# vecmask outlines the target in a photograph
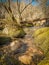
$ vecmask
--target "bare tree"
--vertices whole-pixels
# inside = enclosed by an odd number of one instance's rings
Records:
[[[46,12],[47,5],[46,7],[47,0],[38,0],[40,3],[40,7],[42,8],[43,12],[45,15],[46,18],[46,14],[47,10]]]
[[[2,0],[1,1],[1,5],[5,8],[8,13],[14,22],[17,22],[15,18],[13,12],[12,14],[11,4],[12,0],[5,0],[8,2],[6,3],[3,3]],[[16,0],[18,10],[19,16],[20,21],[22,21],[22,15],[21,15],[26,8],[34,1],[32,0],[28,0],[29,1],[28,5],[26,2],[27,5],[22,9],[24,10],[20,11],[20,5],[22,0]],[[7,3],[8,3],[8,7],[7,4]],[[24,0],[26,1],[28,1],[26,0]]]
[[[9,3],[4,3],[3,4],[2,0],[1,1],[1,6],[3,6],[10,16],[15,23],[16,21],[16,20],[12,12],[11,5],[10,7],[11,1],[12,0],[7,0],[5,1]],[[6,5],[8,4],[8,6]]]
[[[21,23],[23,17],[22,16],[22,12],[23,14],[24,10],[28,9],[27,8],[34,0],[20,0],[16,0],[18,13],[19,15],[19,19]],[[12,0],[5,0],[8,2],[6,3],[3,3],[2,0],[1,1],[2,3],[1,4],[6,10],[14,22],[17,22],[17,20],[16,20],[12,11],[11,4]],[[45,8],[45,12],[46,10],[45,3],[46,5],[47,0],[35,0],[37,1],[39,2],[41,7],[45,7],[44,10]],[[25,1],[26,5],[25,6],[22,10],[20,10],[21,4],[22,1],[24,2]],[[8,7],[7,4],[7,3],[8,3]],[[41,6],[41,5],[42,5],[43,6]]]
[[[26,2],[27,1],[29,2],[25,4],[27,4],[21,11],[20,8],[21,0],[17,0],[17,4],[19,16],[20,22],[22,21],[22,14],[25,9],[34,1],[32,0],[22,0]]]

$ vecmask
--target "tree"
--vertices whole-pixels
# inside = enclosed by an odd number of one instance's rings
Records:
[[[43,12],[46,18],[46,14],[47,10],[46,12],[47,5],[46,7],[47,0],[38,0],[40,4],[40,8],[41,7]]]
[[[20,23],[22,21],[22,14],[26,8],[33,2],[33,0],[17,0],[16,2],[17,2],[18,14],[19,14]],[[20,8],[21,7],[21,2],[23,1],[23,2],[25,2],[26,4],[25,4],[25,7],[22,10]],[[27,3],[26,2],[27,2]],[[27,5],[26,4],[27,4]]]
[[[42,9],[42,11],[44,14],[46,19],[46,13],[48,12],[46,11],[46,3],[47,3],[47,0],[17,0],[15,1],[17,5],[18,16],[19,16],[19,24],[22,20],[23,19],[23,14],[24,12],[30,4],[31,5],[31,3],[33,3],[33,1],[37,1],[39,3],[39,7]],[[12,12],[11,3],[12,3],[12,0],[5,0],[8,1],[5,3],[2,2],[2,0],[1,1],[2,3],[1,3],[2,5],[6,10],[8,13],[13,21],[15,22],[18,23],[14,15],[14,13]],[[21,9],[21,4],[23,2],[25,3],[25,7],[23,6],[23,8]],[[33,10],[33,9],[30,9]],[[28,13],[31,14],[31,13]],[[27,17],[27,14],[26,14]],[[31,7],[32,8],[32,6]],[[30,12],[28,11],[28,12]],[[13,1],[14,1],[14,0]],[[16,11],[16,10],[15,10]],[[35,11],[36,12],[36,11]],[[32,12],[33,13],[33,12]],[[33,16],[33,15],[32,16]]]
[[[8,13],[12,19],[13,21],[17,21],[16,20],[12,12],[12,10],[10,4],[11,4],[11,0],[4,0],[7,1],[8,3],[8,7],[6,2],[4,3],[3,4],[2,0],[1,1],[1,6],[3,6]]]
[[[12,0],[6,0],[5,4],[4,2],[3,4],[2,0],[1,1],[1,6],[3,6],[10,16],[14,22],[17,22],[15,18],[11,8],[11,4]],[[24,10],[20,11],[20,5],[22,1],[22,0],[16,0],[18,10],[19,16],[20,21],[22,21],[22,16],[21,15],[26,8],[34,1],[32,0],[28,0],[29,4],[28,2],[28,4],[26,3],[27,4],[23,9]],[[24,0],[26,2],[27,0]],[[7,4],[8,4],[8,5],[7,6]]]

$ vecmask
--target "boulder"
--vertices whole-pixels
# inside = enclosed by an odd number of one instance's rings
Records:
[[[24,37],[26,33],[24,31],[22,28],[19,28],[15,26],[5,25],[5,27],[2,32],[2,34],[6,34],[6,36],[11,37],[15,37],[20,38]]]
[[[43,27],[45,28],[41,28],[35,31],[34,34],[34,41],[37,46],[41,48],[44,52],[45,54],[49,48],[49,27]]]
[[[35,31],[34,34],[34,41],[36,45],[42,49],[44,53],[44,57],[43,60],[39,63],[36,65],[49,65],[49,27],[43,27],[45,28],[41,28]]]
[[[19,60],[20,61],[24,64],[29,64],[30,65],[31,61],[32,61],[32,57],[26,55],[22,55],[24,56],[21,56],[18,58]]]

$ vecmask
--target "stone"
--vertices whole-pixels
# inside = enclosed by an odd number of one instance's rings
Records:
[[[30,56],[24,55],[22,56],[21,56],[18,58],[19,60],[20,61],[24,64],[30,64],[32,60],[32,58]]]
[[[16,40],[10,43],[11,52],[12,51],[14,51],[14,55],[15,54],[21,53],[19,54],[25,53],[28,47],[26,46],[28,45],[19,40]]]
[[[19,28],[15,26],[5,25],[5,27],[2,32],[2,34],[6,34],[6,36],[11,37],[15,37],[20,38],[24,37],[26,33],[24,31],[22,28]]]

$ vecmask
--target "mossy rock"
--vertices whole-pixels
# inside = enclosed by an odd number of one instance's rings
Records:
[[[45,59],[41,61],[38,65],[49,65],[49,58],[45,58]]]
[[[41,28],[35,31],[34,36],[34,40],[35,44],[41,48],[44,52],[45,54],[49,48],[49,27],[43,27],[45,28]]]
[[[24,37],[25,35],[25,33],[23,29],[18,27],[14,26],[7,25],[7,27],[6,25],[2,32],[0,30],[0,35],[3,35],[4,33],[4,36],[13,37]]]
[[[49,52],[48,52],[45,57],[38,65],[49,65]]]
[[[45,28],[41,28],[35,31],[34,36],[34,40],[35,44],[39,47],[44,51],[44,54],[45,58],[39,63],[37,64],[40,65],[49,65],[49,27],[43,27]]]
[[[44,27],[42,28],[41,28],[35,31],[34,34],[35,37],[43,33],[48,31],[49,29],[49,27]]]
[[[8,31],[8,36],[10,37],[12,37],[15,38],[13,37],[17,38],[21,38],[25,36],[25,33],[23,29],[20,29],[16,30],[12,29]]]
[[[26,34],[23,29],[20,29],[20,31],[18,35],[17,34],[16,38],[23,38]]]
[[[22,28],[17,28],[14,26],[10,26],[6,27],[2,30],[0,30],[0,45],[3,45],[10,42],[12,40],[10,39],[17,38],[23,38],[25,35],[26,34]]]

